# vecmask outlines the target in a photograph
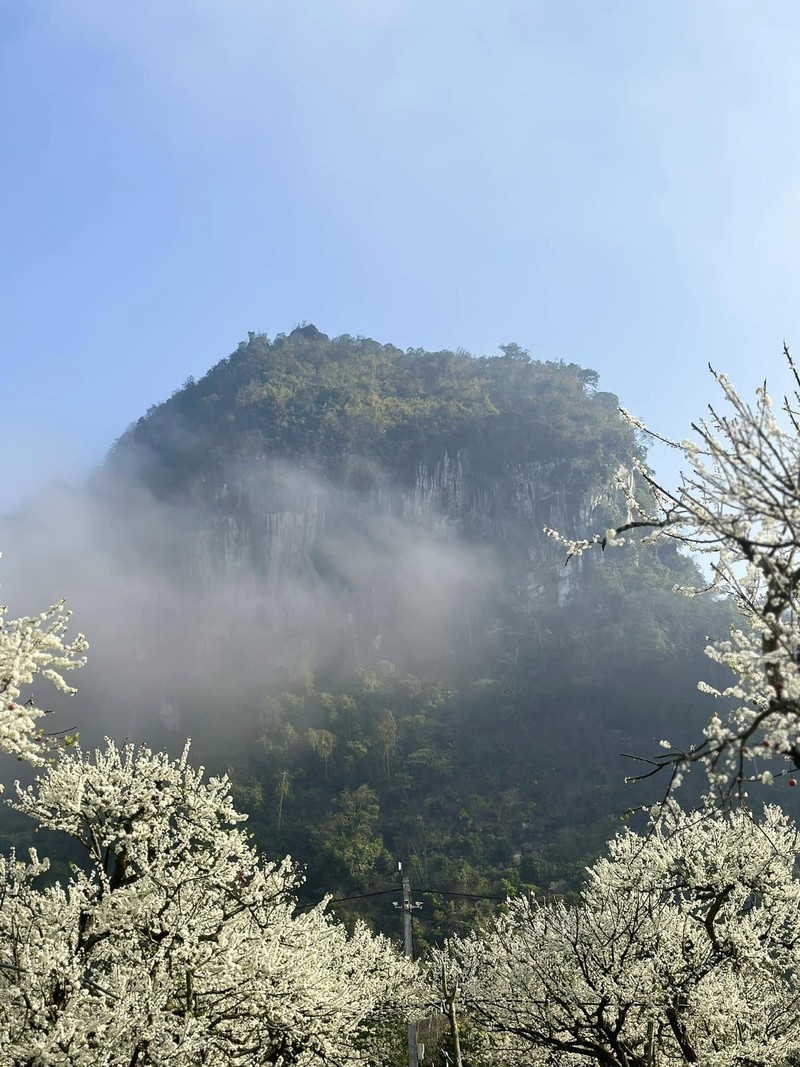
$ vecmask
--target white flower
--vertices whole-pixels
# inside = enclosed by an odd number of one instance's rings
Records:
[[[800,493],[800,419],[800,378],[787,350],[786,354],[795,388],[781,406],[783,422],[776,417],[766,386],[759,387],[755,406],[742,400],[725,375],[712,372],[722,395],[723,409],[709,408],[709,414],[692,426],[698,440],[668,441],[626,414],[629,424],[682,451],[685,465],[677,490],[660,485],[642,461],[631,464],[637,479],[625,484],[624,474],[617,470],[614,483],[623,490],[628,511],[649,534],[632,542],[640,552],[650,539],[668,539],[690,551],[710,554],[710,591],[728,597],[740,617],[729,639],[709,642],[706,652],[715,663],[723,664],[734,674],[735,683],[721,688],[701,682],[698,688],[725,704],[690,751],[689,762],[702,762],[715,787],[731,793],[742,774],[741,758],[750,756],[749,741],[755,727],[767,728],[779,752],[789,749],[800,725]],[[554,535],[572,556],[604,541],[597,535],[578,542]],[[700,591],[691,587],[676,587],[682,594],[693,596]],[[674,762],[684,758],[680,753],[673,753]],[[612,541],[606,530],[605,543]]]
[[[800,844],[797,829],[777,807],[768,807],[758,822],[745,811],[685,813],[668,801],[645,836],[624,830],[609,845],[608,855],[590,868],[579,901],[514,899],[483,933],[451,941],[434,958],[435,994],[441,997],[442,975],[473,1028],[483,1035],[482,1060],[514,1067],[541,1062],[576,1067],[575,1049],[591,1049],[591,1060],[636,1063],[649,1040],[655,1041],[653,1062],[669,1064],[692,1062],[734,1067],[748,1061],[778,1067],[800,1055],[800,1032],[795,1021],[798,989],[794,956],[800,920],[800,885],[794,875]],[[675,1048],[675,1030],[681,1034],[683,1054]]]
[[[358,924],[351,935],[327,914],[324,904],[298,911],[295,892],[303,879],[289,858],[271,863],[258,856],[233,804],[227,778],[209,778],[189,764],[187,747],[180,758],[108,742],[92,755],[70,749],[45,769],[32,787],[17,790],[17,808],[50,830],[65,832],[85,847],[87,870],[75,868],[67,881],[48,888],[35,880],[46,868],[32,852],[30,863],[0,859],[0,1066],[30,1063],[79,1067],[117,1067],[137,1063],[181,1067],[202,1063],[223,1067],[283,1063],[306,1067],[335,1063],[355,1067],[369,1051],[369,1031],[391,1015],[403,1019],[419,995],[418,971],[393,944]]]
[[[66,639],[71,613],[65,610],[63,601],[59,601],[37,616],[9,620],[7,607],[0,605],[0,750],[36,765],[42,765],[46,752],[46,741],[40,729],[39,720],[47,713],[22,695],[37,676],[47,680],[62,692],[70,694],[76,691],[64,681],[63,673],[83,666],[88,644],[81,633],[70,641]]]

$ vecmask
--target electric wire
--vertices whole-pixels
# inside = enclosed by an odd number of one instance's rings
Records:
[[[435,895],[447,897],[481,900],[489,900],[499,902],[504,902],[509,898],[505,896],[499,896],[429,888],[415,889],[414,892],[423,895]],[[365,893],[346,896],[339,898],[332,898],[327,902],[331,904],[367,899],[399,892],[399,887],[393,887],[387,889]],[[296,911],[308,910],[317,906],[321,902],[299,905]]]

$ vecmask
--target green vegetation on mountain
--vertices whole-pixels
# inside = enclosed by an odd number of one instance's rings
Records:
[[[582,597],[535,613],[509,609],[504,628],[494,623],[476,657],[484,672],[478,677],[464,656],[442,668],[441,677],[417,677],[384,660],[354,668],[328,689],[309,672],[291,691],[265,694],[255,740],[246,757],[237,761],[242,800],[261,839],[308,862],[310,898],[327,891],[338,897],[392,885],[397,858],[404,860],[418,889],[499,896],[526,890],[547,895],[573,892],[627,808],[652,801],[658,792],[623,780],[640,769],[620,753],[649,754],[664,735],[678,743],[691,737],[705,712],[694,683],[711,672],[702,654],[706,634],[724,624],[723,606],[677,599],[670,586],[692,567],[678,557],[665,561],[645,556],[635,569],[619,556],[587,577]],[[487,903],[431,894],[419,919],[421,932],[463,929]],[[370,906],[373,921],[390,929],[393,918],[385,903]]]
[[[620,754],[647,755],[663,736],[677,744],[695,737],[710,712],[695,683],[714,672],[702,653],[706,635],[724,632],[729,620],[726,605],[674,595],[673,586],[698,579],[695,563],[671,549],[586,556],[565,569],[563,555],[541,532],[545,522],[579,534],[623,518],[613,476],[643,452],[636,434],[619,416],[616,396],[598,391],[597,374],[573,364],[537,361],[512,343],[498,357],[476,358],[464,352],[403,351],[365,338],[328,338],[311,325],[274,340],[253,333],[231,356],[148,412],[117,443],[97,484],[128,527],[133,481],[159,500],[159,524],[140,523],[165,587],[181,571],[182,589],[163,613],[175,632],[147,612],[129,640],[147,666],[135,677],[137,727],[151,744],[166,743],[174,726],[157,715],[158,705],[180,709],[179,732],[194,736],[196,753],[214,767],[231,769],[253,832],[270,856],[287,852],[308,866],[307,899],[356,896],[392,887],[402,859],[424,904],[417,933],[426,937],[469,927],[478,912],[509,892],[572,893],[625,809],[652,802],[655,787],[624,785],[637,766]],[[338,905],[344,915],[363,914],[385,930],[397,927],[389,895]],[[193,566],[202,579],[205,600],[186,599]]]
[[[615,396],[596,392],[597,374],[573,364],[535,361],[515,343],[502,346],[503,356],[477,359],[464,352],[403,350],[364,338],[330,338],[308,325],[270,342],[265,335],[252,333],[229,358],[221,361],[199,381],[190,380],[165,403],[153,407],[117,442],[115,456],[137,455],[149,485],[164,492],[182,488],[197,477],[208,480],[238,457],[269,456],[315,461],[326,474],[359,476],[358,458],[387,463],[395,480],[409,479],[420,459],[440,453],[444,449],[475,448],[475,460],[484,470],[500,476],[505,465],[531,462],[569,465],[573,478],[581,466],[587,471],[584,486],[613,460],[630,452],[632,432],[618,418]]]

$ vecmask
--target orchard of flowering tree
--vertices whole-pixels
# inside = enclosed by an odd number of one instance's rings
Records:
[[[747,806],[747,782],[774,774],[800,762],[800,626],[795,613],[800,576],[800,381],[789,359],[797,388],[776,413],[764,386],[752,407],[718,374],[723,406],[695,425],[696,439],[677,444],[688,466],[677,489],[663,488],[643,463],[619,476],[627,513],[618,526],[580,541],[556,536],[572,555],[614,548],[631,536],[637,551],[664,538],[711,555],[709,588],[734,600],[742,621],[707,654],[733,672],[728,688],[705,687],[717,706],[693,747],[645,755],[647,774],[666,773],[668,789],[643,832],[623,831],[591,868],[578,900],[513,898],[485,928],[447,943],[418,966],[362,925],[349,932],[320,907],[297,909],[298,870],[289,859],[267,860],[258,854],[231,799],[229,782],[192,767],[188,745],[180,758],[112,742],[91,753],[40,729],[41,710],[25,699],[36,675],[69,692],[63,673],[82,665],[86,641],[67,638],[68,616],[60,603],[37,617],[13,621],[0,611],[0,749],[36,766],[38,778],[8,801],[37,826],[62,833],[82,847],[84,859],[64,881],[47,881],[47,861],[36,854],[0,858],[0,1067],[130,1067],[388,1063],[387,1024],[446,1011],[458,1061],[460,1027],[469,1064],[602,1064],[606,1067],[700,1064],[716,1067],[777,1067],[800,1060],[800,883],[797,877],[800,834],[775,804],[755,814]],[[680,779],[692,765],[705,766],[710,790],[699,810],[684,812],[678,804]]]

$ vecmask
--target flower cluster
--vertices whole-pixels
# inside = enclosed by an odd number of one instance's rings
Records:
[[[796,1016],[800,987],[794,959],[800,943],[800,884],[795,877],[800,839],[796,827],[775,807],[768,807],[759,821],[746,812],[685,814],[669,802],[647,836],[624,831],[610,844],[608,856],[592,866],[578,904],[514,899],[485,932],[446,945],[444,962],[454,986],[456,971],[462,1009],[484,1036],[486,1060],[507,1065],[545,1062],[562,1067],[584,1061],[623,1067],[701,1063],[719,1067],[756,1063],[769,1067],[790,1062],[800,1054],[800,1033]]]
[[[9,620],[7,607],[0,604],[0,752],[8,753],[36,765],[42,764],[46,741],[38,722],[47,713],[28,698],[21,702],[21,697],[37,677],[47,680],[59,690],[68,694],[76,691],[64,681],[64,672],[83,666],[88,645],[81,633],[69,641],[66,636],[71,613],[65,610],[63,601],[59,601],[37,616]]]
[[[29,865],[13,858],[0,866],[0,1067],[29,1063],[81,1067],[178,1067],[182,1065],[360,1063],[369,1055],[371,1030],[388,1015],[403,1016],[418,993],[416,971],[388,942],[359,925],[351,935],[327,914],[325,904],[298,911],[295,893],[301,880],[292,861],[267,862],[258,855],[234,807],[227,778],[209,778],[188,763],[188,747],[180,758],[108,742],[92,755],[78,750],[62,753],[27,790],[17,787],[16,807],[43,827],[68,833],[83,846],[88,862],[64,883],[42,888],[36,882],[44,867],[33,853]]]
[[[722,392],[725,410],[709,409],[709,416],[693,425],[696,440],[667,443],[682,452],[686,467],[675,491],[660,485],[642,461],[636,461],[630,477],[617,476],[627,509],[626,520],[615,529],[584,539],[569,539],[550,529],[546,532],[564,545],[570,558],[594,547],[621,544],[626,533],[634,546],[668,538],[691,551],[708,555],[711,579],[705,590],[731,597],[742,620],[726,640],[710,644],[706,651],[710,658],[731,668],[735,682],[723,690],[701,684],[702,688],[727,706],[714,714],[692,750],[657,756],[653,762],[667,767],[703,761],[715,787],[726,794],[749,776],[765,777],[749,766],[756,751],[762,759],[782,755],[800,765],[800,626],[798,596],[800,589],[800,381],[790,354],[784,350],[796,387],[784,400],[780,419],[764,386],[759,389],[753,406],[741,399],[725,375],[712,373]],[[678,592],[696,596],[698,588],[680,588]]]

